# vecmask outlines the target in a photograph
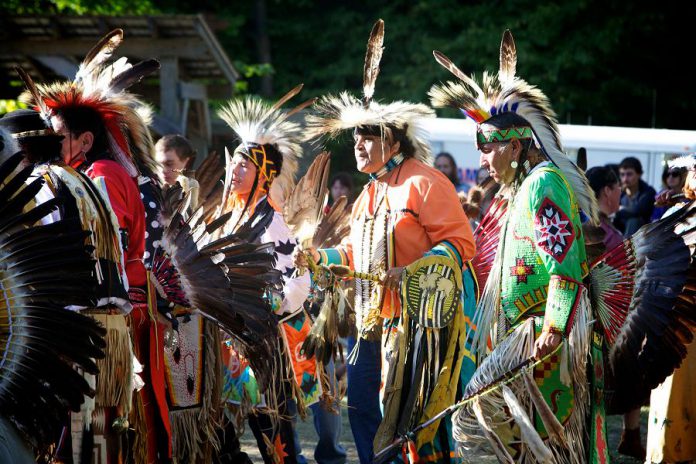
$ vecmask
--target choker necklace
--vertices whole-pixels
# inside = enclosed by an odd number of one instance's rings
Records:
[[[369,175],[371,181],[377,180],[384,175],[391,171],[398,166],[403,162],[405,158],[402,153],[398,153],[391,158],[386,164],[374,173],[370,174]]]

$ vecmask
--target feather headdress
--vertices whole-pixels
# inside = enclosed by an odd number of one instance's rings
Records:
[[[159,69],[159,62],[153,59],[131,65],[124,56],[111,64],[106,63],[123,40],[123,30],[116,29],[105,36],[89,51],[81,64],[73,81],[59,82],[48,85],[35,85],[27,73],[17,69],[28,90],[19,98],[24,102],[36,106],[46,120],[65,109],[90,108],[100,116],[106,132],[111,153],[116,161],[123,166],[132,177],[137,176],[140,168],[148,175],[153,172],[156,165],[153,159],[153,144],[148,128],[151,116],[149,108],[134,95],[127,92],[127,88]]]
[[[304,85],[298,85],[274,104],[269,104],[256,97],[249,96],[230,101],[218,111],[218,115],[234,132],[240,143],[236,150],[242,153],[252,161],[260,173],[269,181],[269,196],[273,204],[279,208],[283,207],[285,199],[290,193],[294,184],[294,178],[298,168],[298,158],[302,156],[302,149],[300,145],[302,129],[300,125],[289,120],[289,117],[314,102],[314,99],[306,101],[289,111],[281,110],[282,105],[300,92]],[[222,199],[226,199],[230,191],[231,173],[227,172]],[[231,154],[226,147],[227,169],[229,169]]]
[[[323,136],[334,137],[346,130],[350,130],[360,127],[370,127],[379,128],[377,132],[383,136],[387,130],[399,129],[414,147],[414,157],[428,164],[432,163],[431,152],[421,120],[435,116],[434,111],[426,105],[400,101],[384,104],[374,101],[373,96],[383,50],[384,22],[380,19],[374,25],[368,41],[363,74],[363,98],[359,99],[347,92],[321,97],[314,107],[316,114],[307,116],[306,139],[312,139]]]
[[[583,173],[568,157],[563,150],[556,117],[547,97],[543,92],[515,75],[517,59],[515,43],[511,31],[504,31],[500,49],[500,67],[497,74],[484,73],[480,84],[460,70],[449,58],[437,51],[433,52],[435,60],[459,79],[433,86],[429,92],[433,107],[453,107],[459,109],[478,124],[477,143],[501,142],[513,139],[532,139],[546,157],[563,171],[577,196],[582,209],[595,223],[597,219],[597,205],[595,196]],[[481,129],[481,125],[492,118],[505,113],[514,113],[527,121],[530,126],[485,132]]]

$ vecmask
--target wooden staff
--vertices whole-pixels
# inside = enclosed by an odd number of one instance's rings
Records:
[[[545,361],[558,352],[563,343],[561,343],[556,349],[539,360],[535,360],[531,357],[526,359],[510,370],[475,392],[443,410],[428,420],[420,424],[403,435],[397,438],[389,445],[376,454],[373,459],[373,464],[380,464],[387,461],[396,451],[402,447],[404,443],[414,440],[417,433],[437,421],[453,413],[467,404],[479,397],[492,392],[513,381],[519,377],[524,369],[528,368],[532,368]]]

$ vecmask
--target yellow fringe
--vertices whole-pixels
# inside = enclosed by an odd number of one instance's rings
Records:
[[[96,404],[103,407],[117,407],[123,415],[128,415],[131,409],[133,390],[132,378],[133,374],[133,354],[131,340],[124,315],[90,314],[85,312],[102,325],[107,330],[105,357],[96,361],[99,371],[96,384]]]
[[[131,452],[133,457],[133,461],[137,464],[147,464],[148,460],[147,444],[148,442],[147,438],[148,432],[143,403],[140,395],[136,395],[134,403],[134,407],[129,417],[131,427],[135,430]]]

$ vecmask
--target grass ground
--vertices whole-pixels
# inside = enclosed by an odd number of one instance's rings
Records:
[[[642,461],[620,455],[615,451],[620,439],[622,427],[622,420],[620,416],[609,416],[608,421],[609,444],[611,452],[611,463],[616,464],[642,464]],[[298,432],[302,445],[304,455],[310,463],[314,462],[313,453],[317,438],[310,415],[305,422],[298,421]],[[346,405],[344,404],[341,410],[342,414],[342,428],[341,443],[346,449],[348,455],[347,463],[358,463],[357,455],[349,425]],[[243,450],[249,454],[253,462],[262,462],[253,434],[247,429],[241,440]],[[645,445],[645,434],[647,430],[647,422],[648,408],[643,408],[641,415],[643,441]]]

